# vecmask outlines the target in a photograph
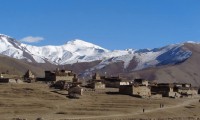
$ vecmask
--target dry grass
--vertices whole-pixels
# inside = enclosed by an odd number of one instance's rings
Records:
[[[50,92],[54,90],[48,88],[48,86],[44,84],[36,84],[0,84],[0,116],[1,120],[11,120],[14,118],[25,118],[29,120],[37,120],[35,119],[41,117],[47,120],[72,119],[116,119],[157,118],[180,117],[199,117],[200,105],[197,99],[193,98],[189,99],[172,99],[168,98],[160,99],[145,99],[135,98],[131,96],[117,94],[118,89],[107,89],[104,91],[85,91],[81,99],[70,99],[64,95],[68,93],[65,91]],[[160,103],[164,104],[166,106],[162,109],[159,109]],[[145,109],[145,113],[141,113],[143,108]]]

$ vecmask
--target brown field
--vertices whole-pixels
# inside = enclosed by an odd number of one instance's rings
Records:
[[[125,95],[119,95],[117,89],[107,89],[103,91],[85,91],[83,96],[79,99],[70,99],[66,97],[67,93],[66,91],[58,91],[51,89],[50,90],[46,84],[33,83],[35,84],[0,84],[0,120],[11,120],[14,118],[19,118],[29,120],[35,120],[38,118],[42,118],[45,120],[54,120],[77,119],[99,119],[103,120],[105,119],[109,120],[118,119],[128,120],[143,119],[167,119],[171,118],[178,119],[189,119],[193,118],[200,119],[200,108],[199,97],[191,98],[171,99],[173,98],[153,99],[146,99],[136,98],[131,96]],[[160,108],[160,103],[164,104],[164,108]],[[143,107],[146,110],[143,114]]]

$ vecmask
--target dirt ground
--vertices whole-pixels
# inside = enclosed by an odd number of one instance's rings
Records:
[[[199,101],[200,97],[172,99],[173,98],[152,99],[148,99],[136,98],[131,96],[118,94],[118,89],[113,89],[109,88],[105,90],[99,91],[92,91],[88,90],[84,91],[84,95],[79,99],[68,99],[66,91],[62,91],[51,89],[49,89],[48,85],[44,84],[34,83],[29,84],[0,84],[0,120],[18,120],[13,118],[19,118],[29,120],[35,120],[38,118],[42,118],[45,120],[59,120],[78,119],[82,119],[89,120],[87,119],[100,120],[132,120],[147,119],[172,120],[172,118],[177,120],[188,119],[200,119],[200,103]],[[160,108],[160,104],[164,104],[164,108]],[[144,113],[142,112],[144,108]]]

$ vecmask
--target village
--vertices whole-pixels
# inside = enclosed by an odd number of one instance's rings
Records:
[[[34,74],[29,70],[25,73],[22,80],[18,78],[17,79],[15,75],[11,75],[11,77],[6,77],[6,74],[1,74],[0,83],[24,83],[22,82],[31,83],[41,81],[50,85],[48,87],[61,90],[69,92],[68,93],[68,97],[71,98],[81,98],[82,95],[84,95],[84,91],[88,90],[97,91],[101,91],[106,89],[107,88],[117,88],[119,92],[117,93],[120,94],[129,95],[134,97],[145,98],[160,98],[164,97],[175,98],[189,97],[187,98],[198,96],[199,93],[200,95],[200,88],[194,87],[189,83],[159,83],[151,82],[147,80],[140,78],[138,78],[133,80],[129,80],[119,77],[121,76],[113,77],[101,76],[97,73],[94,73],[91,79],[87,80],[85,84],[83,86],[82,81],[81,81],[77,78],[77,74],[70,70],[61,70],[57,69],[54,71],[45,71],[45,77],[43,78],[36,78]]]
[[[139,78],[131,80],[118,76],[115,77],[111,76],[106,76],[95,73],[91,76],[91,78],[85,81],[78,79],[77,74],[70,70],[57,69],[53,71],[44,71],[45,76],[42,78],[38,78],[28,69],[21,79],[16,75],[12,75],[8,73],[9,72],[1,74],[0,81],[1,88],[0,91],[0,107],[3,108],[0,112],[0,117],[3,118],[15,120],[35,120],[38,118],[45,118],[36,120],[40,120],[49,119],[62,120],[67,118],[74,119],[98,119],[135,118],[149,118],[157,116],[157,112],[167,111],[160,115],[160,117],[169,117],[173,116],[176,117],[180,115],[183,117],[187,117],[192,115],[192,117],[197,118],[199,113],[200,98],[199,95],[199,88],[193,86],[189,83],[158,83]],[[175,111],[180,110],[176,115],[168,112],[172,110]],[[193,113],[187,112],[193,110]],[[182,115],[183,112],[186,115]],[[8,114],[10,118],[7,117]]]

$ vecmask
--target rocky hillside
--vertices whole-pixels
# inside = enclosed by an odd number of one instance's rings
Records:
[[[200,59],[200,44],[192,43],[187,43],[183,45],[184,49],[186,49],[190,50],[192,53],[191,57],[190,57],[186,60],[180,63],[178,63],[174,65],[168,65],[157,67],[150,68],[133,72],[130,72],[128,75],[135,78],[136,77],[140,77],[144,78],[158,82],[179,82],[192,83],[193,87],[194,86],[200,87],[200,67],[199,63]]]

